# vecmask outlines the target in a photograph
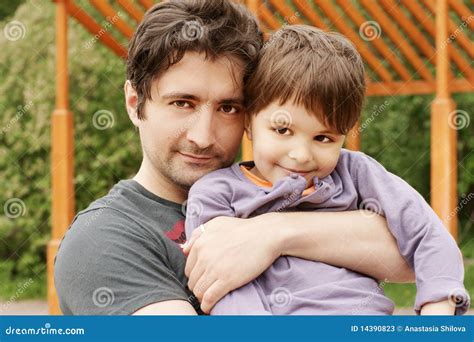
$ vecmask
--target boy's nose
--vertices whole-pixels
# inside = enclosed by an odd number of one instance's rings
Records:
[[[204,149],[214,144],[215,140],[215,136],[214,136],[212,112],[208,109],[205,109],[198,111],[194,114],[193,120],[191,120],[187,128],[187,132],[186,137],[189,141],[197,145],[200,149]]]
[[[290,158],[294,160],[299,164],[304,164],[310,162],[313,158],[310,150],[307,146],[301,145],[297,147],[290,150],[289,155],[288,153],[289,157]]]

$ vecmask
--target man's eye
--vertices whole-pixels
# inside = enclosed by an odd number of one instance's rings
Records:
[[[275,129],[276,133],[280,134],[281,135],[288,135],[285,133],[289,133],[289,129],[287,128],[279,128]]]
[[[177,107],[180,108],[190,108],[190,104],[188,102],[184,101],[174,101],[172,104]]]
[[[319,135],[315,137],[314,140],[317,141],[325,143],[328,143],[332,141],[330,138],[324,135]]]
[[[221,111],[228,114],[234,114],[238,112],[237,108],[231,105],[225,105],[221,106]]]

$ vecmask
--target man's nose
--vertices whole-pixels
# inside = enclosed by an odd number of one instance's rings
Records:
[[[210,146],[215,143],[215,138],[213,126],[213,114],[211,108],[206,107],[201,109],[195,113],[195,117],[190,124],[187,130],[186,138],[191,142],[197,145],[200,149],[204,149]]]
[[[313,157],[312,154],[310,147],[303,143],[301,143],[289,150],[289,158],[293,159],[294,160],[299,164],[304,164],[308,162],[312,161]]]

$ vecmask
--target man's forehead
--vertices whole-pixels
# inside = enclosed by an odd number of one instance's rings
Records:
[[[156,79],[153,85],[159,96],[172,93],[179,94],[187,94],[210,101],[215,101],[232,98],[241,98],[243,93],[243,70],[241,64],[230,58],[223,57],[215,59],[206,58],[204,54],[196,53],[186,53],[182,60],[176,64],[172,66]]]

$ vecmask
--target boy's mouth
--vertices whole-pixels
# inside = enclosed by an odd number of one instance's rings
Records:
[[[304,177],[304,176],[308,175],[311,171],[312,170],[300,170],[287,168],[277,164],[277,166],[278,166],[284,170],[290,173],[295,173],[300,175]]]

